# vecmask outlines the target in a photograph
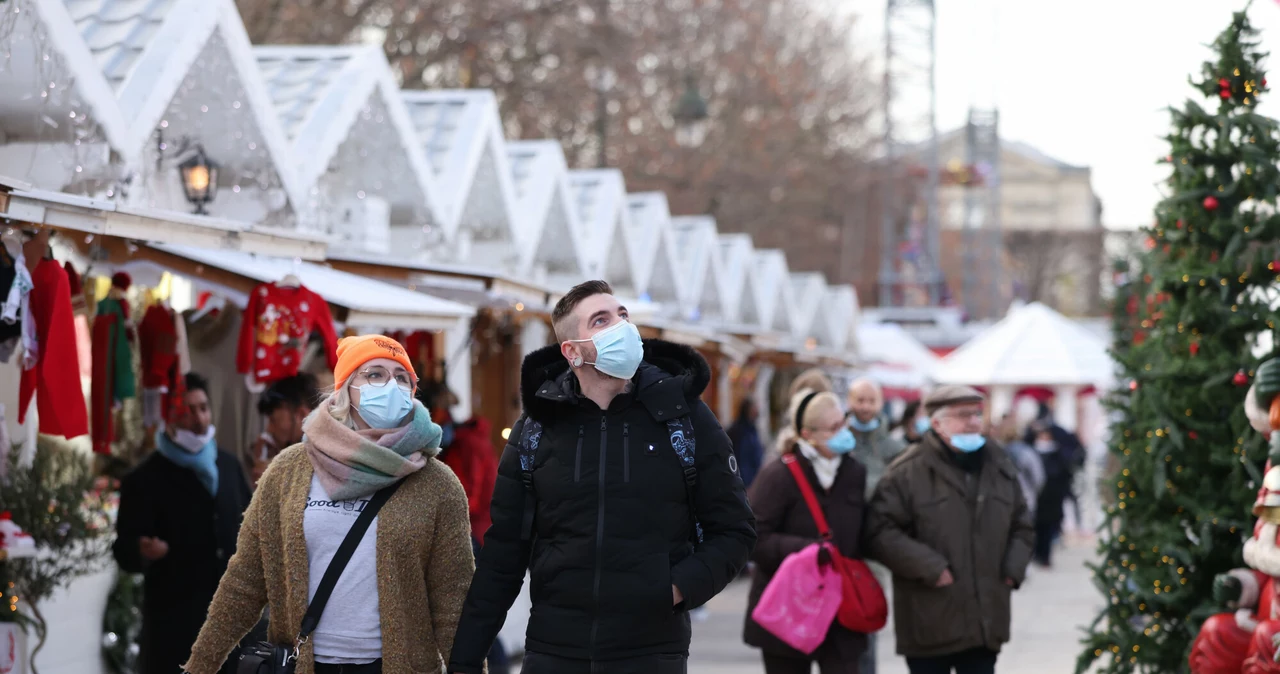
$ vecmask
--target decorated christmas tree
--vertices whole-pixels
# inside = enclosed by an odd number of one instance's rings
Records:
[[[1250,429],[1242,405],[1258,362],[1273,355],[1280,294],[1276,292],[1280,261],[1280,217],[1276,213],[1280,140],[1276,121],[1254,111],[1268,90],[1255,31],[1242,11],[1213,43],[1214,57],[1191,82],[1199,95],[1171,111],[1173,127],[1169,135],[1167,198],[1157,206],[1155,224],[1145,232],[1147,250],[1128,274],[1115,314],[1116,358],[1123,370],[1124,382],[1110,401],[1114,415],[1110,448],[1118,471],[1102,488],[1111,495],[1094,579],[1106,605],[1087,635],[1078,670],[1095,666],[1103,672],[1186,672],[1187,655],[1201,621],[1224,608],[1213,601],[1214,576],[1241,565],[1242,538],[1253,530],[1251,509],[1267,453],[1266,439]]]

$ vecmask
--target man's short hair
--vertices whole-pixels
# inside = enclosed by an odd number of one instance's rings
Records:
[[[581,302],[596,295],[612,295],[613,291],[610,285],[602,280],[591,280],[575,286],[560,298],[552,312],[552,322],[557,341],[561,342],[578,338],[575,327],[568,324],[571,316],[574,311]]]
[[[188,392],[197,390],[205,392],[208,396],[209,388],[208,381],[201,375],[195,372],[188,372],[184,377],[184,382],[185,388]]]
[[[318,380],[314,374],[304,372],[274,382],[264,391],[258,403],[258,413],[264,416],[268,416],[281,407],[286,406],[295,409],[305,407],[313,410],[318,404],[320,395]]]

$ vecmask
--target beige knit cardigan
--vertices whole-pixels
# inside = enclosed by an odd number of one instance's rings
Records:
[[[466,494],[453,472],[441,461],[431,458],[424,468],[410,475],[377,515],[377,581],[381,624],[384,674],[435,674],[445,671],[461,610],[474,570]],[[216,674],[229,653],[259,620],[264,604],[270,608],[269,638],[275,643],[292,643],[298,632],[309,598],[309,568],[303,521],[314,470],[301,444],[283,451],[272,462],[255,492],[239,533],[238,547],[218,588],[185,670],[193,674]],[[313,674],[313,651],[309,642],[301,651],[297,674]],[[343,606],[328,605],[325,611],[342,612]]]

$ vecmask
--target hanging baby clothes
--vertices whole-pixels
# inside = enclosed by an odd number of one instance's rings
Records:
[[[143,422],[147,428],[158,428],[164,416],[166,405],[165,395],[175,388],[175,381],[181,376],[178,349],[178,335],[174,312],[160,301],[147,308],[138,327],[142,380]]]
[[[290,287],[272,283],[264,283],[255,288],[250,294],[240,331],[237,356],[238,372],[251,374],[257,382],[265,384],[298,374],[304,356],[303,351],[313,331],[318,331],[322,338],[329,367],[333,368],[337,363],[336,349],[337,337],[328,304],[317,294],[302,286]]]
[[[88,423],[84,398],[81,387],[68,279],[64,268],[53,259],[40,260],[32,275],[33,289],[29,297],[39,351],[33,368],[23,371],[20,387],[18,422],[23,424],[32,396],[36,396],[40,433],[72,438],[88,433]]]
[[[3,246],[0,250],[0,292],[4,292],[4,301],[0,308],[0,359],[7,363],[20,341],[27,355],[24,369],[34,363],[38,355],[38,343],[35,336],[35,323],[31,316],[29,296],[33,286],[32,277],[27,267],[19,232],[11,232],[3,236]]]
[[[129,336],[129,313],[123,289],[116,285],[98,305],[93,327],[93,375],[91,389],[93,451],[97,453],[110,454],[110,444],[114,440],[113,411],[122,400],[136,396]]]

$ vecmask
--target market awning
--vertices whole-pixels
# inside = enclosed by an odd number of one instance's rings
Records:
[[[188,246],[158,244],[151,246],[155,250],[258,282],[276,282],[288,274],[295,274],[303,285],[323,297],[327,302],[347,310],[345,323],[349,328],[369,330],[443,330],[455,327],[459,320],[471,317],[476,311],[471,307],[380,281],[348,273],[317,264],[290,259],[230,251],[206,250]],[[164,265],[163,256],[156,256],[150,260]]]
[[[552,290],[530,282],[521,281],[490,270],[461,265],[431,264],[387,259],[367,254],[331,251],[326,260],[331,266],[347,272],[374,277],[478,308],[510,309],[548,314],[558,297]]]
[[[172,211],[128,206],[109,201],[37,189],[25,189],[23,183],[0,177],[0,218],[60,229],[150,243],[181,244],[216,250],[251,251],[262,254],[316,260],[324,259],[328,244],[324,237],[273,227]]]

